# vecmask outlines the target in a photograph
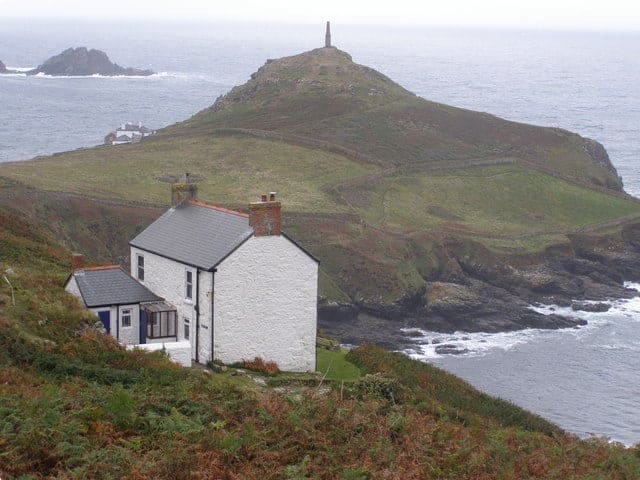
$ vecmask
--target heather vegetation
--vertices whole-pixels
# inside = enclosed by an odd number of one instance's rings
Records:
[[[480,393],[466,383],[434,367],[373,347],[361,347],[351,351],[323,349],[318,353],[319,374],[300,376],[270,371],[266,378],[254,370],[240,376],[233,367],[217,373],[198,368],[184,369],[170,363],[162,354],[125,350],[109,338],[92,330],[94,319],[61,289],[68,267],[68,253],[37,228],[14,215],[0,209],[0,267],[14,286],[15,306],[6,282],[0,288],[0,477],[28,479],[48,478],[265,479],[422,479],[426,478],[501,479],[539,478],[554,479],[631,479],[640,476],[640,451],[596,439],[584,441],[563,433],[558,427],[507,402]],[[262,362],[255,360],[246,366],[260,367]]]

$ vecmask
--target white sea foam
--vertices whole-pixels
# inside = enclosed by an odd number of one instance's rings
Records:
[[[406,349],[402,352],[413,358],[421,360],[443,357],[435,351],[439,345],[450,345],[461,351],[460,355],[467,356],[479,356],[498,350],[507,351],[517,346],[540,338],[544,336],[559,335],[568,335],[579,336],[593,331],[611,323],[623,316],[633,321],[640,322],[640,295],[631,299],[620,299],[607,302],[591,301],[585,301],[581,303],[606,303],[610,305],[610,309],[605,312],[595,312],[575,311],[570,307],[554,305],[533,305],[528,308],[544,315],[555,315],[584,319],[588,324],[579,327],[556,330],[542,329],[528,329],[511,332],[489,333],[479,333],[456,332],[452,334],[445,334],[414,328],[402,329],[417,343],[414,347]],[[621,344],[602,345],[602,349],[632,349],[633,345]],[[640,283],[625,282],[625,287],[636,290],[640,292]]]
[[[32,78],[57,79],[142,79],[148,79],[172,77],[173,78],[205,78],[205,75],[192,74],[181,72],[172,72],[162,71],[147,76],[133,75],[112,75],[114,76],[97,74],[89,75],[72,75],[68,76],[60,75],[49,75],[42,72],[32,76]],[[7,69],[14,73],[2,74],[6,76],[14,76],[27,77],[26,71],[27,72],[34,69],[34,67],[13,67],[7,66]]]

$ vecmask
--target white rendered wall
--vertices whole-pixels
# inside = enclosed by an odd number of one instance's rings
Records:
[[[82,298],[81,294],[74,276],[72,274],[71,277],[67,283],[65,287],[65,290],[75,296],[80,300],[81,304],[86,306]]]
[[[132,345],[140,343],[139,334],[139,320],[140,322],[139,307],[138,303],[132,305],[123,305],[116,309],[119,313],[118,324],[119,331],[118,333],[119,337],[118,339],[120,344],[127,345]],[[123,310],[127,309],[131,310],[131,327],[123,327],[121,322]],[[111,326],[112,334],[114,333],[114,323],[112,320]]]
[[[183,341],[179,342],[150,343],[146,344],[134,345],[128,347],[129,349],[134,348],[139,348],[148,351],[165,350],[171,360],[172,361],[186,367],[190,367],[192,363],[191,358],[191,344],[187,341]]]
[[[200,316],[199,351],[199,363],[205,364],[212,359],[211,353],[212,339],[211,321],[212,297],[212,272],[206,271],[201,271],[199,277],[199,300]],[[194,331],[195,324],[191,326]],[[194,287],[194,296],[195,294],[195,285]],[[195,343],[195,338],[192,342]]]
[[[315,371],[317,314],[317,298],[318,264],[284,236],[251,237],[217,267],[214,284],[214,358],[225,363],[232,363],[259,357],[268,361],[275,361],[282,371]]]
[[[110,311],[110,334],[123,345],[133,345],[139,343],[139,333],[140,311],[138,303],[130,305],[92,308],[88,309],[98,316],[98,312],[106,311]],[[122,327],[121,319],[123,310],[130,309],[131,311],[131,327]]]
[[[157,295],[163,298],[169,303],[176,307],[177,313],[177,340],[184,340],[184,319],[188,317],[190,326],[190,341],[192,345],[192,358],[195,359],[196,314],[194,309],[197,286],[196,269],[175,261],[131,247],[131,275],[137,279],[137,255],[142,255],[144,259],[144,280],[140,282]],[[201,346],[203,340],[210,342],[210,329],[203,330],[202,325],[210,326],[210,303],[200,303],[200,322],[201,326],[200,341]],[[186,270],[191,271],[193,280],[192,301],[186,298]],[[200,301],[202,302],[210,288],[206,289],[201,286],[200,291]],[[210,281],[211,272],[201,272],[200,277],[201,281],[205,281],[208,275]],[[199,358],[200,363],[206,363],[210,358]]]

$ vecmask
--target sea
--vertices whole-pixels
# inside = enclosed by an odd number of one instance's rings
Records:
[[[105,135],[124,122],[138,122],[155,129],[186,119],[238,84],[244,83],[265,61],[322,46],[324,39],[324,18],[313,24],[220,22],[198,23],[154,23],[135,21],[81,21],[9,20],[0,18],[0,58],[10,69],[28,70],[71,45],[102,49],[119,65],[153,69],[158,73],[150,77],[65,77],[0,75],[0,162],[15,161],[101,144]],[[357,62],[375,68],[418,95],[433,101],[491,113],[515,121],[567,129],[603,142],[629,193],[640,195],[640,32],[603,32],[463,29],[332,23],[333,42]],[[587,327],[554,331],[534,330],[494,334],[442,334],[421,331],[420,344],[406,354],[453,372],[483,391],[512,401],[583,437],[596,436],[630,445],[640,444],[640,299],[613,300],[607,313],[575,313],[588,321]],[[461,355],[436,355],[433,341],[451,343],[468,351]],[[543,313],[564,311],[558,306],[536,306]]]

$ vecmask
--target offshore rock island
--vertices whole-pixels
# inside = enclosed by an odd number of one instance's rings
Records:
[[[105,52],[94,49],[89,50],[85,47],[79,47],[77,48],[70,48],[57,55],[50,58],[36,68],[27,72],[27,75],[33,75],[42,74],[54,76],[89,76],[93,75],[114,76],[149,76],[154,74],[154,71],[147,69],[140,69],[128,67],[123,67],[111,61]]]
[[[51,233],[101,260],[127,259],[126,241],[145,223],[157,217],[166,199],[160,178],[178,173],[184,166],[177,158],[188,159],[190,172],[200,179],[201,198],[233,208],[243,208],[243,199],[261,189],[278,191],[286,207],[283,228],[320,260],[320,329],[348,344],[370,342],[396,349],[412,343],[399,328],[414,327],[444,332],[461,330],[494,332],[530,328],[566,328],[585,323],[577,318],[537,313],[529,306],[538,303],[590,308],[580,301],[631,297],[638,293],[624,288],[623,281],[640,280],[640,202],[624,193],[622,183],[602,144],[565,130],[523,124],[422,99],[373,69],[354,63],[350,55],[334,47],[327,31],[327,47],[267,62],[244,85],[238,86],[189,119],[161,130],[154,137],[123,150],[96,148],[39,159],[37,175],[29,161],[2,165],[0,175],[13,190],[13,196],[0,196],[1,201],[47,226]]]

